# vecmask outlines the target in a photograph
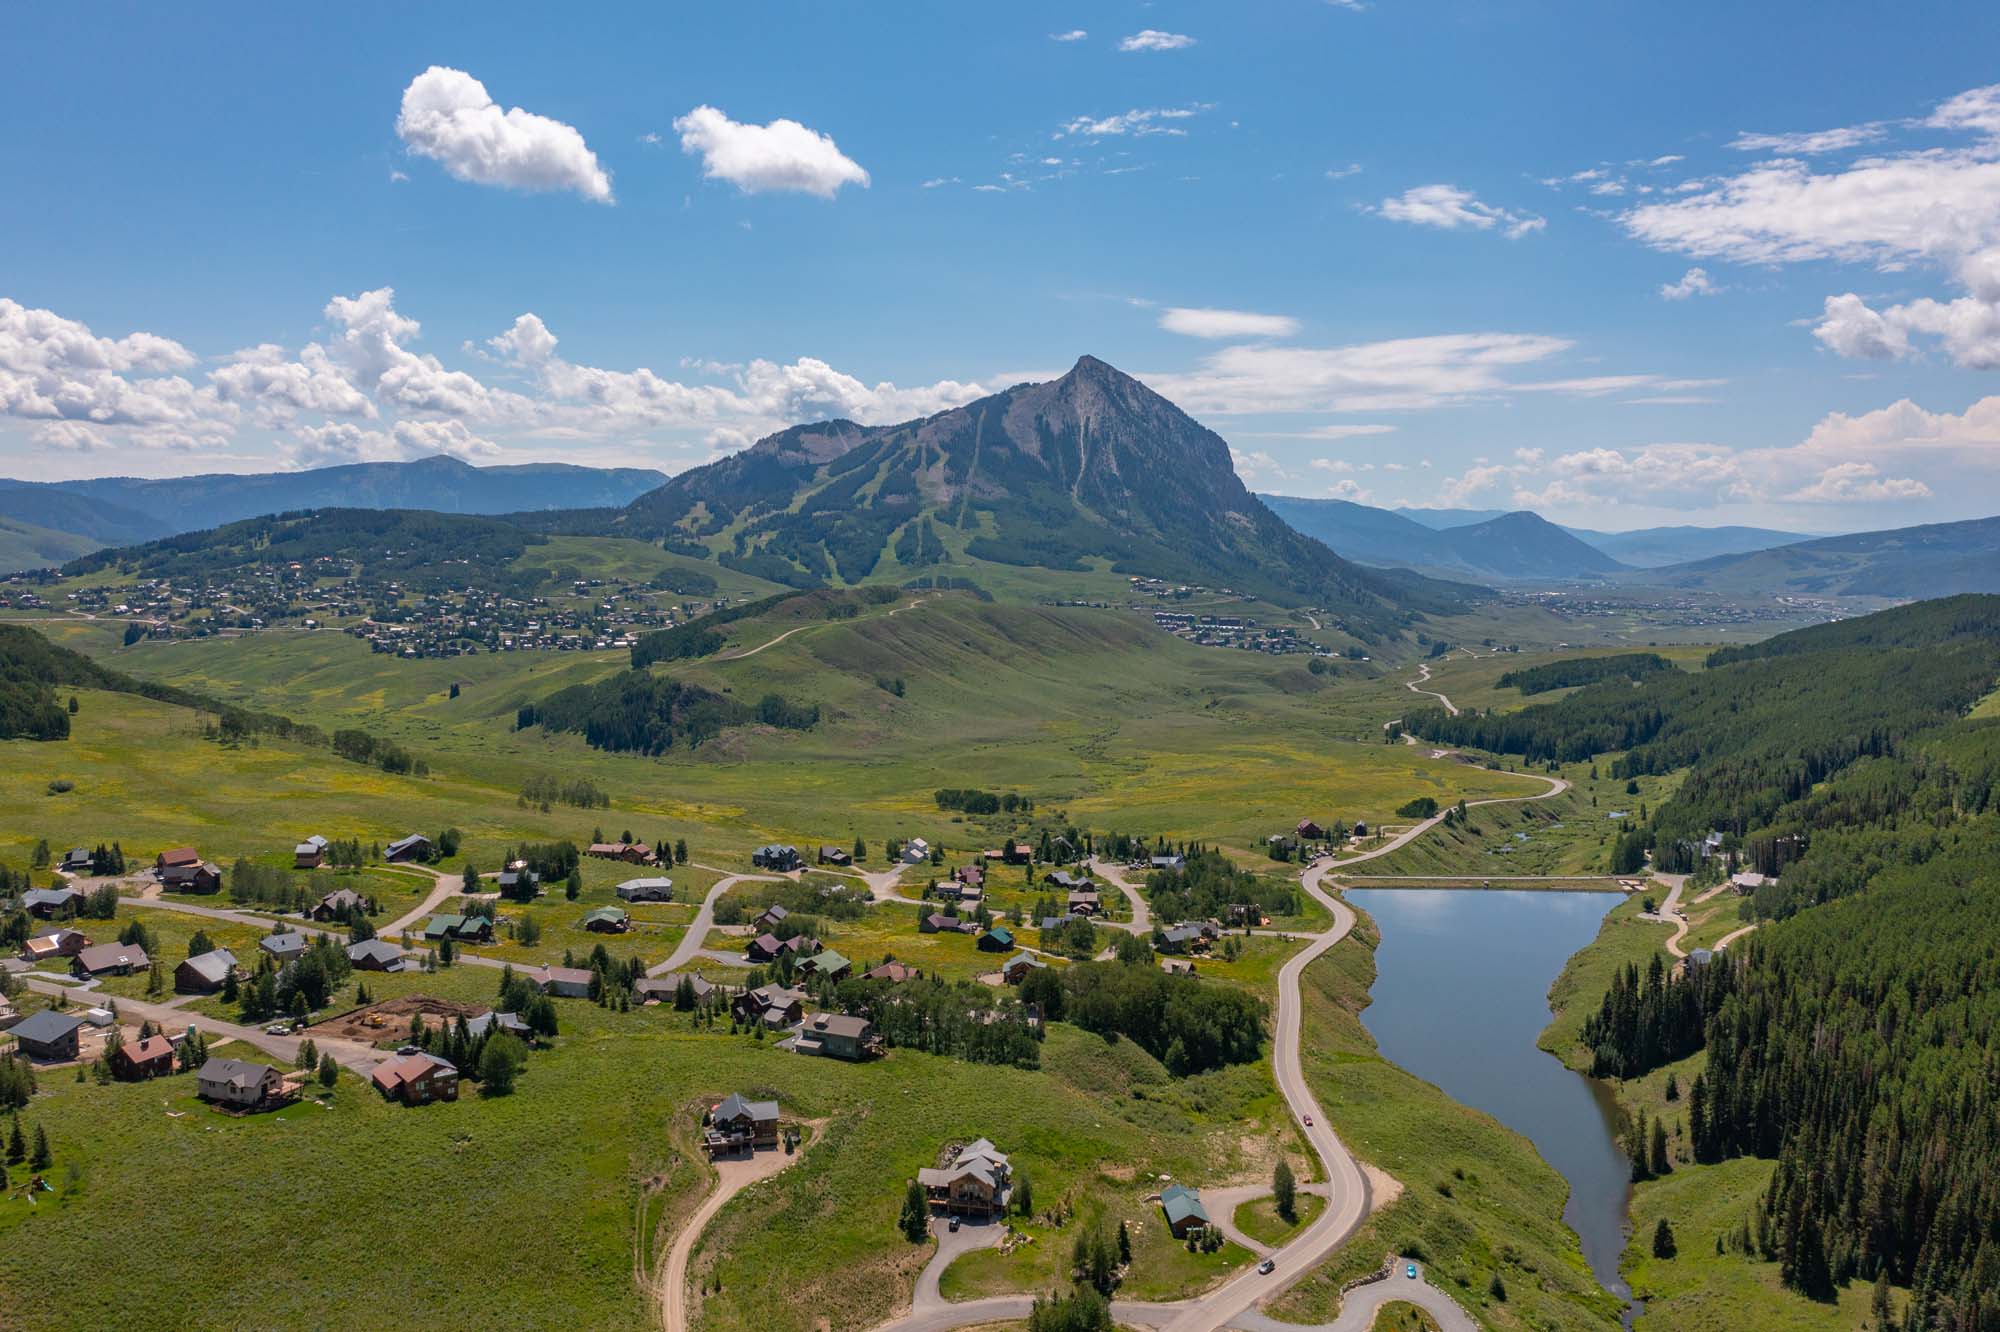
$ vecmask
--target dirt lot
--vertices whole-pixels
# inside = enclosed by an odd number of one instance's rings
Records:
[[[475,1017],[485,1010],[475,1005],[424,996],[406,996],[386,1000],[327,1019],[308,1028],[306,1033],[347,1039],[382,1046],[393,1046],[408,1040],[412,1015],[422,1015],[427,1025],[433,1027]]]

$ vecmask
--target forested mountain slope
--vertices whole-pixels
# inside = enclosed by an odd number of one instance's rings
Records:
[[[1736,1253],[1777,1262],[1785,1285],[1824,1301],[1845,1281],[1885,1279],[1913,1290],[1907,1328],[1989,1332],[2000,1327],[2000,893],[2000,720],[1966,714],[2000,682],[2000,596],[1959,596],[1805,630],[1712,655],[1707,671],[1605,682],[1505,717],[1427,711],[1408,720],[1419,735],[1539,759],[1607,756],[1616,774],[1690,769],[1678,793],[1619,841],[1620,869],[1696,867],[1699,840],[1711,827],[1725,833],[1724,855],[1776,876],[1742,903],[1745,916],[1766,925],[1713,963],[1677,975],[1624,973],[1583,1030],[1596,1073],[1629,1078],[1706,1051],[1687,1095],[1687,1133],[1696,1162],[1749,1154],[1777,1161],[1773,1183],[1739,1234],[1722,1237]]]

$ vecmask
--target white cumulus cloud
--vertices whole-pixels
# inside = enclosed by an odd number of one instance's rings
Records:
[[[604,170],[578,130],[562,122],[515,107],[503,111],[479,80],[461,70],[434,65],[415,78],[404,91],[396,130],[411,152],[438,161],[449,174],[462,181],[533,191],[573,190],[588,199],[607,204],[614,202],[610,175]]]
[[[1195,44],[1195,39],[1187,35],[1153,29],[1145,29],[1121,39],[1118,45],[1119,50],[1125,52],[1146,52],[1184,49]]]
[[[1500,229],[1507,237],[1516,239],[1546,227],[1546,218],[1531,214],[1519,214],[1482,202],[1469,191],[1449,184],[1432,184],[1410,188],[1400,195],[1385,199],[1374,209],[1383,217],[1396,221],[1448,230],[1468,229],[1483,230]]]
[[[800,192],[830,199],[845,185],[870,186],[869,172],[841,152],[832,138],[787,118],[760,125],[735,122],[717,108],[702,104],[672,123],[680,135],[683,152],[702,157],[704,177],[729,181],[745,193],[784,191]]]
[[[1719,289],[1705,269],[1697,266],[1689,268],[1681,278],[1671,283],[1662,284],[1659,289],[1660,297],[1669,300],[1684,300],[1694,296],[1712,295]]]

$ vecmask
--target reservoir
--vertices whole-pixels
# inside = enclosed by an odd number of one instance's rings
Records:
[[[1617,1140],[1619,1119],[1608,1090],[1571,1070],[1535,1044],[1551,1017],[1546,992],[1570,956],[1595,939],[1604,916],[1621,898],[1616,893],[1409,889],[1350,889],[1344,897],[1376,920],[1381,933],[1372,1003],[1361,1016],[1385,1058],[1523,1134],[1571,1186],[1563,1218],[1579,1234],[1583,1254],[1602,1285],[1620,1298],[1630,1298],[1617,1266],[1626,1239],[1630,1165]]]

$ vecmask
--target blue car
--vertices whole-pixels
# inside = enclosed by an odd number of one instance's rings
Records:
[[[1417,1278],[1417,1267],[1413,1264],[1406,1264],[1406,1278],[1413,1280]]]

